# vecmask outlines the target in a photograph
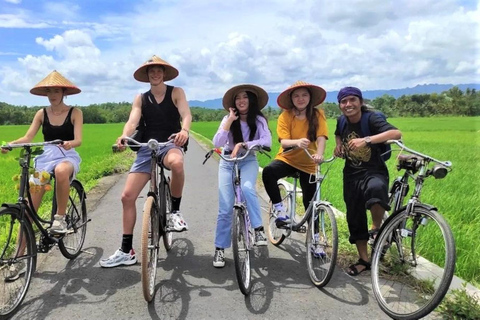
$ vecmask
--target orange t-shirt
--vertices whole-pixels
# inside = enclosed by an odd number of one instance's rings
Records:
[[[277,132],[279,140],[286,139],[293,139],[308,138],[308,119],[299,120],[295,117],[292,111],[288,110],[281,113],[278,119],[277,126]],[[314,174],[316,171],[316,164],[305,154],[304,150],[299,148],[282,155],[283,149],[281,146],[279,152],[274,159],[283,161],[297,169],[307,173]],[[317,131],[316,137],[324,136],[328,140],[328,129],[325,115],[322,109],[318,109],[319,112],[318,117],[318,121],[319,125]],[[309,148],[311,153],[317,151],[317,143],[316,142],[310,142]]]

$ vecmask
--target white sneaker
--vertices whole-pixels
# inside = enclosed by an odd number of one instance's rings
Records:
[[[137,260],[136,257],[135,252],[132,248],[129,253],[125,253],[119,249],[113,254],[113,255],[106,259],[102,259],[99,263],[101,267],[108,268],[110,268],[122,265],[132,265],[136,264]]]
[[[255,230],[255,245],[258,246],[267,246],[267,239],[265,235],[263,228],[262,230]]]
[[[223,249],[216,249],[215,252],[213,262],[213,266],[217,268],[221,268],[225,266],[225,262],[224,251]]]
[[[16,263],[11,265],[8,271],[9,273],[9,275],[4,278],[5,282],[12,282],[20,278],[20,276],[24,274],[26,271],[26,264],[24,261],[20,261]]]
[[[52,233],[59,234],[65,234],[67,231],[67,225],[65,219],[65,215],[54,215],[54,220],[50,229],[51,234]]]
[[[180,232],[188,230],[188,226],[186,222],[179,211],[173,211],[171,215],[170,216],[169,222],[168,224],[171,229],[173,229],[172,231]]]

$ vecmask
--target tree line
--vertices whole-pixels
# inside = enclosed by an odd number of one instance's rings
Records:
[[[391,117],[418,117],[441,116],[480,116],[480,93],[473,89],[468,89],[464,92],[457,87],[453,87],[441,93],[404,95],[396,99],[392,96],[386,94],[371,100],[365,100],[365,103]],[[131,108],[131,103],[127,102],[114,103],[93,104],[86,106],[76,106],[82,109],[85,123],[121,123],[127,121]],[[0,125],[9,125],[30,124],[35,114],[42,106],[31,107],[10,105],[0,101]],[[220,121],[226,114],[225,109],[211,109],[191,106],[193,121]],[[321,105],[328,119],[341,115],[337,103],[325,103]],[[282,110],[276,106],[269,105],[262,110],[268,119],[276,119]]]

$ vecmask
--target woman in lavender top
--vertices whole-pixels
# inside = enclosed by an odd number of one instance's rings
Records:
[[[265,90],[257,86],[244,84],[236,86],[228,90],[223,97],[223,105],[229,114],[224,117],[213,139],[215,147],[223,147],[224,156],[236,157],[242,155],[251,145],[271,146],[271,135],[266,118],[261,111],[267,104],[268,96]],[[215,239],[215,251],[213,265],[218,268],[224,267],[225,263],[224,254],[224,249],[231,247],[231,234],[234,198],[234,191],[232,178],[233,170],[233,164],[220,159],[219,170],[219,208]],[[268,245],[263,229],[260,206],[256,191],[256,182],[259,166],[255,153],[252,153],[239,164],[241,175],[241,187],[247,203],[247,208],[250,215],[252,226],[255,230],[255,245]]]

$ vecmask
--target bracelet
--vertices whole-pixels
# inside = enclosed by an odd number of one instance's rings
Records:
[[[186,131],[189,136],[189,130],[187,129],[183,128],[180,130]]]

